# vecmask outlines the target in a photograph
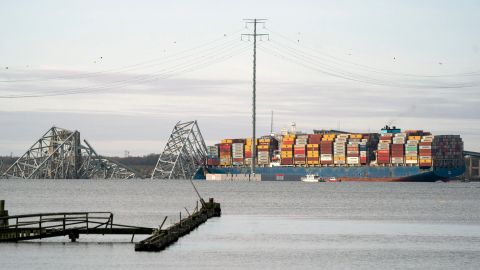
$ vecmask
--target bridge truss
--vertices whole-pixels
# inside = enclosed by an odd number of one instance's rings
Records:
[[[197,121],[191,121],[187,122],[179,122],[175,125],[162,153],[161,154],[153,171],[150,179],[160,178],[158,179],[193,179],[199,170],[203,168],[207,153],[207,148],[202,135],[198,126]]]
[[[84,141],[86,145],[81,144],[79,131],[72,131],[57,127],[52,127],[39,139],[11,166],[2,174],[2,178],[41,179],[119,179],[142,178],[140,174],[132,169],[97,154],[87,141]]]

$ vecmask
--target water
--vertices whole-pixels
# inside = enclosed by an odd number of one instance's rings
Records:
[[[136,253],[129,236],[81,236],[78,243],[70,243],[67,238],[48,239],[23,243],[0,244],[0,269],[104,269],[352,269],[478,269],[480,262],[480,183],[313,183],[291,182],[203,182],[196,182],[199,191],[206,197],[213,197],[222,203],[223,217],[212,219],[161,253]],[[114,211],[116,223],[144,226],[158,226],[166,214],[173,221],[184,207],[191,209],[195,206],[196,195],[188,181],[97,181],[61,180],[17,181],[0,181],[0,198],[5,199],[10,214],[65,211]],[[137,242],[147,236],[135,236]]]

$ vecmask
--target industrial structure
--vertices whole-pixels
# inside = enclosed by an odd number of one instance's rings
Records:
[[[476,181],[480,181],[480,153],[478,152],[464,151],[466,169],[465,173],[463,177],[465,180]]]
[[[37,179],[121,179],[144,178],[137,172],[119,163],[99,155],[88,142],[84,140],[85,145],[81,143],[80,132],[56,127],[52,127],[40,138],[12,165],[0,176],[4,178]]]
[[[156,165],[152,172],[151,179],[192,179],[199,174],[203,174],[203,168],[207,154],[207,148],[202,135],[196,121],[191,121],[187,122],[179,122],[175,125],[162,153],[160,155]]]

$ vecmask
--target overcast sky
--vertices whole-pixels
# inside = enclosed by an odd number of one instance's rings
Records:
[[[274,129],[278,131],[294,122],[299,130],[339,128],[356,132],[377,131],[388,122],[405,129],[423,129],[438,134],[460,134],[465,142],[466,149],[480,151],[480,34],[480,1],[177,1],[18,1],[0,1],[0,97],[85,92],[71,95],[23,98],[0,98],[0,155],[21,154],[40,136],[53,125],[79,131],[103,155],[122,155],[127,149],[133,156],[160,152],[174,124],[178,121],[198,120],[206,142],[212,144],[225,137],[247,137],[251,135],[251,102],[252,42],[240,37],[242,33],[251,33],[253,27],[245,28],[243,18],[267,18],[266,28],[259,24],[258,32],[271,34],[258,43],[257,89],[258,135],[267,134],[270,128],[270,111],[274,110]]]

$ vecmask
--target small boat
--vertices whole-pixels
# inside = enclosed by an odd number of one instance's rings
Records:
[[[336,177],[330,177],[328,180],[328,182],[341,182],[341,180],[340,179],[336,179]]]
[[[312,174],[307,174],[306,176],[302,177],[301,176],[301,181],[306,182],[325,182],[325,180],[324,179],[319,177],[318,175]]]

